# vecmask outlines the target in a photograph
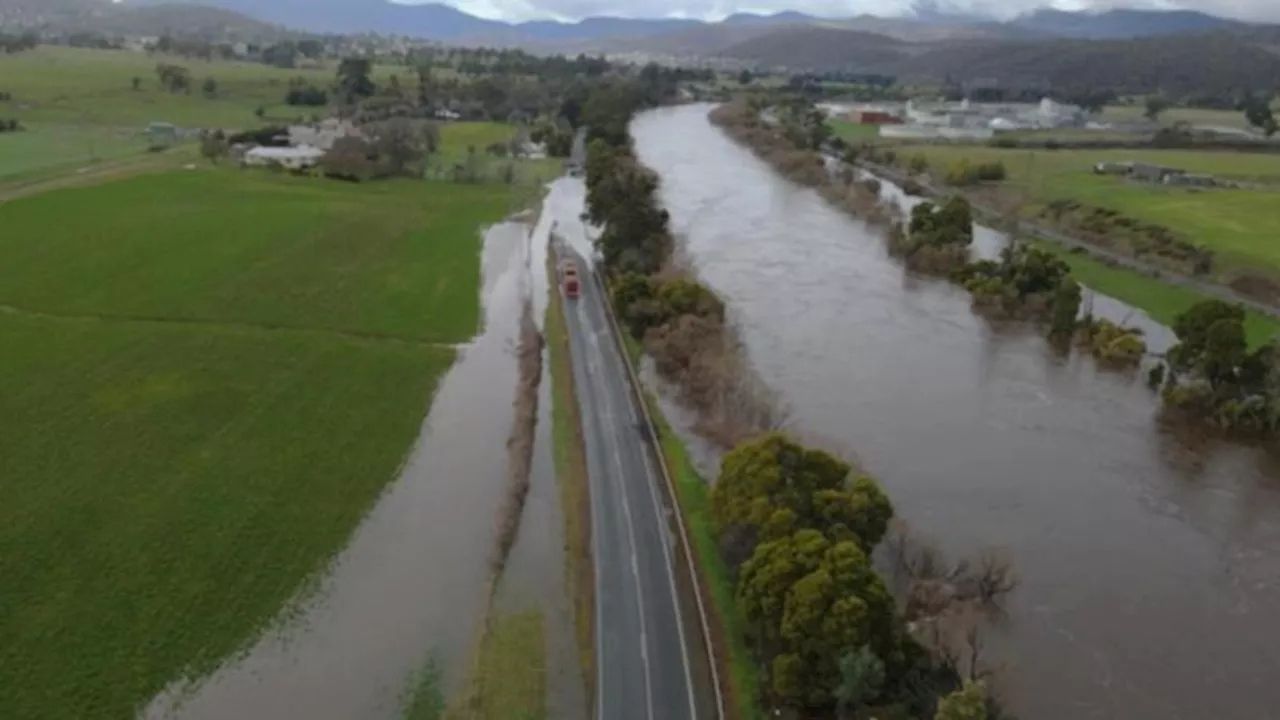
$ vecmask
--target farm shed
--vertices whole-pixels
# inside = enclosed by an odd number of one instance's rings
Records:
[[[299,147],[281,148],[264,146],[251,149],[244,154],[243,163],[249,166],[278,166],[292,170],[304,169],[316,165],[325,153],[316,147]]]

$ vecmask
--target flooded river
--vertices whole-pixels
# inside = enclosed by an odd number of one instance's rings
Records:
[[[505,445],[510,431],[517,370],[514,356],[522,299],[530,290],[528,225],[508,222],[491,227],[486,233],[482,258],[485,328],[474,341],[459,349],[458,361],[441,381],[419,438],[403,467],[313,595],[247,652],[195,688],[176,687],[156,700],[147,711],[148,718],[318,720],[369,720],[399,717],[407,689],[430,657],[442,672],[446,691],[460,684],[485,606],[496,516],[507,486]]]
[[[846,446],[885,484],[902,516],[958,554],[991,545],[1008,549],[1023,581],[1012,602],[1005,652],[1013,709],[1029,720],[1077,720],[1082,718],[1255,720],[1280,716],[1280,467],[1257,451],[1221,445],[1191,449],[1156,427],[1157,402],[1138,375],[1098,371],[1089,356],[1054,354],[1034,329],[993,327],[972,313],[966,292],[943,282],[905,275],[877,233],[780,177],[709,124],[706,106],[684,106],[645,113],[633,125],[639,156],[662,177],[662,199],[698,273],[725,297],[760,373],[789,404],[794,427]],[[1095,309],[1110,316],[1130,315],[1118,302],[1097,299]],[[1168,335],[1151,326],[1157,345]]]

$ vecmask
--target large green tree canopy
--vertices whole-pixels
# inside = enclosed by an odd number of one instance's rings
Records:
[[[760,545],[741,569],[736,599],[753,641],[766,657],[772,657],[771,676],[774,694],[790,706],[810,708],[828,707],[835,702],[834,692],[843,683],[839,660],[864,646],[893,665],[901,664],[901,638],[893,599],[861,549],[852,540],[834,542],[816,530],[808,529]]]
[[[861,475],[850,482],[851,466],[824,451],[804,448],[781,434],[770,434],[754,442],[741,445],[725,457],[719,478],[712,492],[713,517],[723,542],[749,548],[760,542],[786,537],[801,529],[817,529],[833,540],[849,540],[868,553],[883,536],[893,515],[893,506],[873,479]]]

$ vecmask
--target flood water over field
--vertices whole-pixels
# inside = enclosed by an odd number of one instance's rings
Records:
[[[315,594],[249,650],[195,689],[178,687],[155,701],[146,716],[195,720],[237,718],[343,720],[399,717],[406,693],[430,656],[442,672],[446,691],[460,683],[485,607],[496,517],[506,490],[506,452],[517,374],[513,349],[517,340],[522,299],[529,290],[527,225],[504,222],[487,230],[482,258],[485,329],[472,343],[460,348],[457,363],[441,381],[420,435],[400,472],[338,558]]]
[[[785,181],[707,122],[708,106],[688,106],[647,112],[632,125],[638,153],[662,177],[662,199],[698,273],[726,299],[758,370],[790,407],[793,427],[849,449],[887,487],[902,517],[958,555],[990,545],[1008,549],[1023,581],[1011,602],[1004,652],[1013,710],[1031,720],[1213,718],[1239,720],[1280,717],[1280,465],[1258,451],[1222,444],[1193,449],[1156,426],[1157,400],[1136,374],[1099,371],[1088,354],[1055,355],[1034,328],[994,327],[971,312],[967,293],[946,283],[907,275],[886,252],[880,234],[827,205],[817,194]],[[1116,302],[1098,299],[1094,310],[1118,318],[1129,312]]]

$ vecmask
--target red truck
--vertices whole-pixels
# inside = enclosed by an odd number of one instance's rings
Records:
[[[580,289],[580,282],[576,264],[573,260],[565,260],[561,266],[561,282],[565,296],[571,299],[575,299],[579,297]]]

